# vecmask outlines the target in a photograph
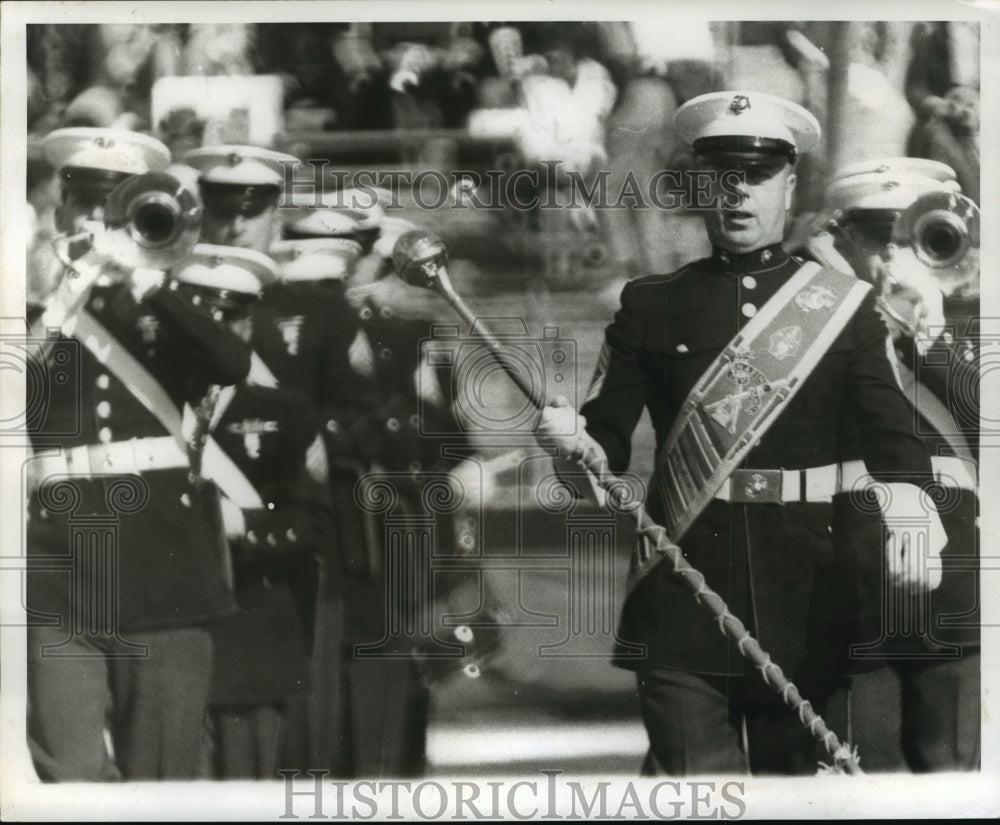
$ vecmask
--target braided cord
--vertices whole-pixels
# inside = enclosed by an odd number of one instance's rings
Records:
[[[668,538],[666,529],[652,520],[641,503],[627,499],[624,485],[610,472],[606,460],[589,449],[583,457],[583,463],[597,478],[600,485],[612,500],[615,508],[628,513],[637,521],[637,531],[650,542],[656,554],[663,557],[673,575],[685,583],[697,601],[710,611],[723,634],[735,643],[740,654],[759,670],[765,683],[779,694],[786,705],[795,712],[801,723],[824,748],[833,761],[833,767],[829,772],[862,775],[857,753],[843,744],[797,689],[749,631],[740,619],[731,613],[724,599],[709,587],[703,574],[691,565],[683,555],[680,547]]]

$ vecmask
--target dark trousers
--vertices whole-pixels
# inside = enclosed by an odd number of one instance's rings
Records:
[[[928,772],[939,771],[974,771],[980,768],[981,704],[980,686],[981,675],[979,650],[967,649],[961,659],[923,662],[903,659],[891,667],[856,677],[853,682],[851,701],[854,735],[862,760],[862,766],[867,772],[896,771]]]
[[[357,604],[351,607],[343,596],[320,586],[308,703],[309,767],[329,770],[337,777],[398,777],[419,776],[424,772],[426,757],[426,735],[430,705],[429,692],[412,657],[366,658],[356,654],[355,645],[378,641],[378,631],[365,616],[365,630],[358,630]]]
[[[833,764],[832,758],[800,722],[797,715],[757,675],[742,677],[701,675],[679,670],[655,669],[637,673],[642,714],[650,740],[650,752],[642,773],[681,776],[712,774],[747,774],[808,775],[817,773],[820,763]],[[847,679],[804,682],[796,686],[842,742],[847,738]]]
[[[277,769],[287,767],[279,762],[283,723],[282,710],[278,705],[261,705],[259,706],[214,708],[212,713],[216,735],[218,774],[221,779],[272,779],[278,776]]]
[[[66,643],[67,630],[58,628],[30,628],[28,634],[28,737],[33,760],[40,779],[51,781],[90,781],[124,779],[185,779],[197,776],[211,671],[212,651],[210,634],[200,628],[189,628],[126,633],[130,643],[149,647],[144,657],[134,657],[135,648],[126,648],[104,637],[78,636]],[[109,731],[114,753],[113,758],[105,742],[105,731]]]
[[[420,776],[424,773],[426,757],[426,735],[429,711],[429,693],[419,676],[412,660],[356,660],[345,656],[330,715],[333,724],[331,764],[322,764],[317,767],[329,767],[334,775],[346,777],[376,777],[383,778]]]

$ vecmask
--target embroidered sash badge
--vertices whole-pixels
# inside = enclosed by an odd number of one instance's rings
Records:
[[[770,336],[768,351],[777,361],[782,361],[797,354],[802,342],[802,328],[798,325],[791,325],[782,328]]]
[[[795,295],[794,300],[795,304],[805,312],[829,308],[834,306],[837,301],[836,297],[830,289],[821,285],[813,284],[800,291]]]

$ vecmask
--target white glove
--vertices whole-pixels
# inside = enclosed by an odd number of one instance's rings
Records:
[[[223,524],[227,539],[235,542],[243,539],[246,532],[246,525],[243,510],[228,498],[223,496],[220,501]]]
[[[130,287],[132,295],[137,304],[144,300],[153,292],[163,286],[166,276],[164,271],[154,269],[138,268],[132,271],[130,279]]]
[[[887,531],[886,556],[888,579],[890,585],[911,590],[915,593],[935,589],[941,584],[942,574],[940,560],[941,552],[947,542],[947,537],[934,504],[920,488],[913,484],[896,482],[885,484],[888,494],[883,497],[881,508]]]
[[[586,421],[575,409],[565,397],[560,395],[543,408],[536,431],[536,437],[540,445],[547,448],[555,448],[559,456],[577,461],[582,458],[590,445],[599,448],[586,432]]]
[[[606,463],[606,457],[602,447],[586,432],[586,419],[577,412],[566,398],[560,395],[543,409],[536,431],[536,438],[541,447],[555,448],[554,468],[561,479],[581,496],[603,504],[605,499],[604,491],[599,485],[593,473],[582,474],[580,469],[586,469],[600,463]]]

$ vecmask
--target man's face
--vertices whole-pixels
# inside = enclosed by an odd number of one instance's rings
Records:
[[[84,231],[86,222],[103,220],[105,206],[111,189],[105,186],[82,185],[64,186],[61,202],[55,215],[58,228],[62,233],[73,234]]]
[[[215,210],[206,207],[202,224],[201,237],[205,243],[242,247],[266,254],[275,239],[277,212],[277,206],[267,206],[257,214],[250,215],[238,212]]]
[[[796,183],[796,176],[790,164],[782,158],[770,163],[741,166],[737,169],[745,181],[735,188],[744,196],[742,204],[735,209],[718,208],[705,214],[705,222],[710,241],[713,245],[734,253],[746,253],[781,242],[784,236],[786,215]],[[732,164],[709,161],[703,167],[720,174],[737,168]]]
[[[924,331],[928,325],[939,326],[943,323],[941,290],[932,270],[918,259],[912,246],[904,240],[897,243],[892,239],[892,224],[883,220],[866,221],[862,218],[845,224],[837,248],[851,265],[858,277],[872,284],[880,300],[879,304],[883,316],[894,338]]]

